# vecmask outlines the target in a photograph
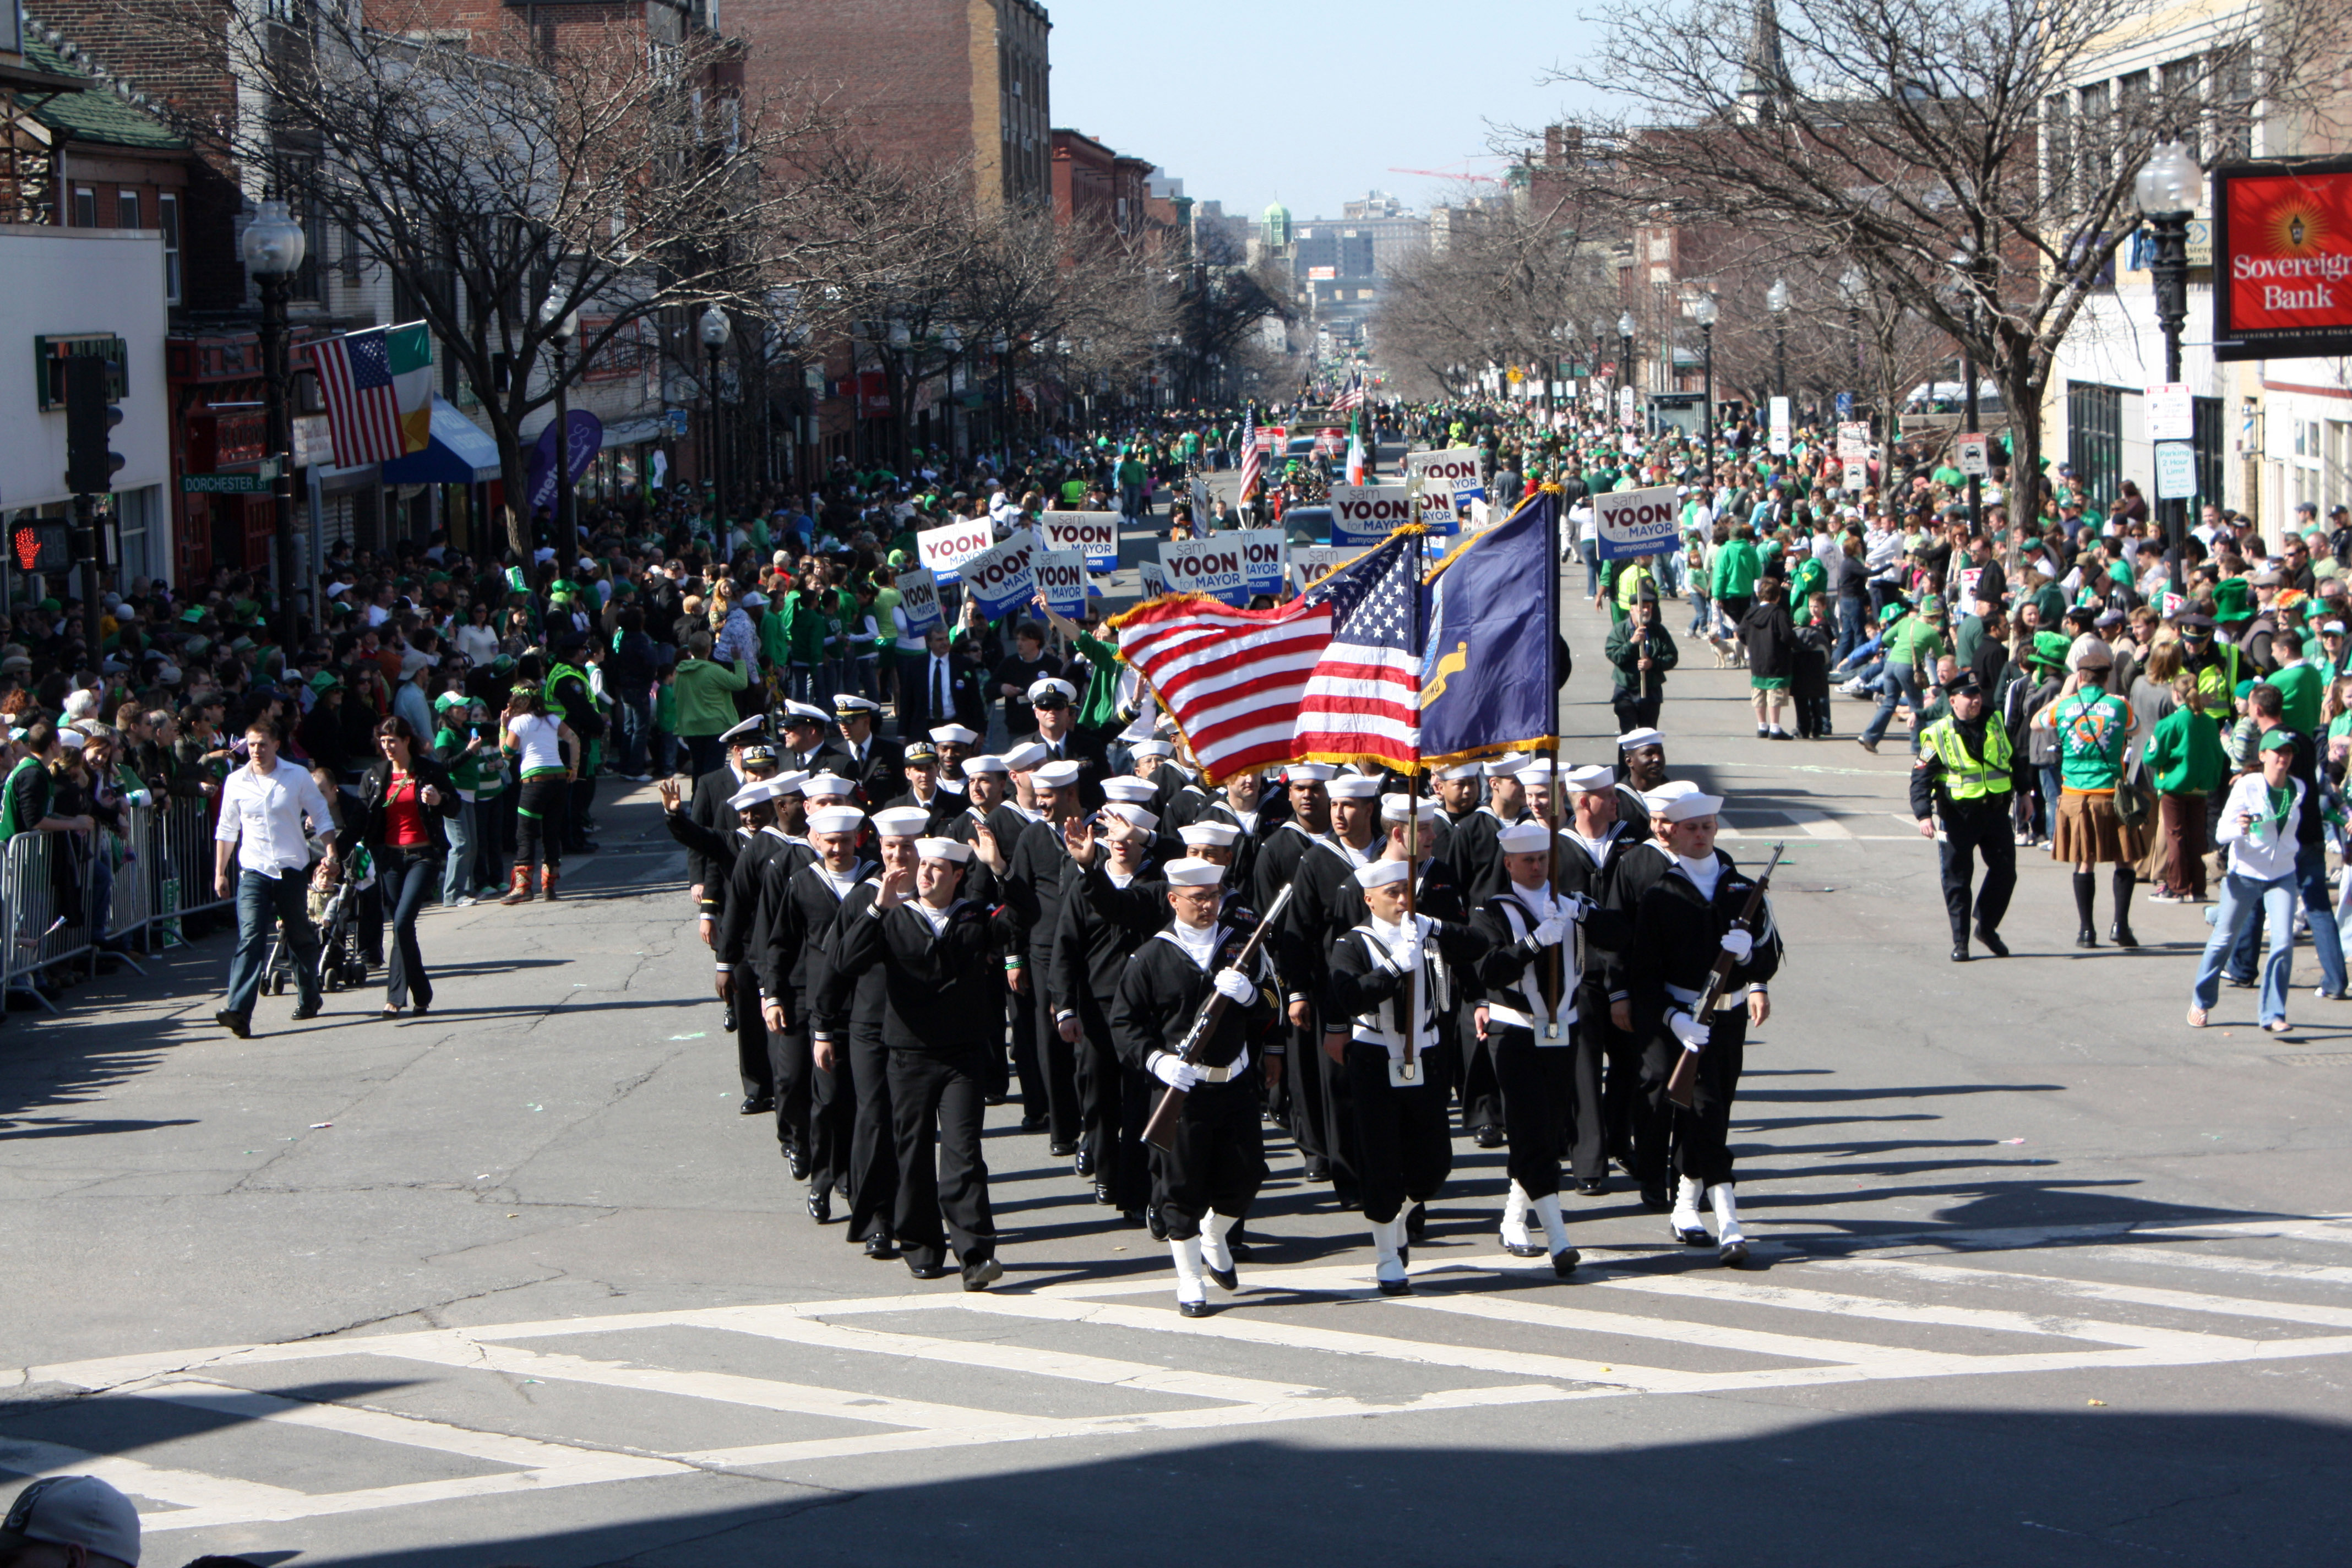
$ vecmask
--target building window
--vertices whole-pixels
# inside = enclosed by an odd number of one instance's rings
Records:
[[[158,194],[158,225],[163,239],[167,304],[179,304],[182,299],[181,250],[179,218],[179,199],[174,194]]]
[[[2331,420],[2326,423],[2324,451],[2326,503],[2329,508],[2338,504],[2352,504],[2352,422]]]
[[[72,198],[72,226],[92,228],[98,226],[96,192],[91,187],[75,187]]]
[[[2105,193],[2112,173],[2109,85],[2103,82],[2081,89],[2077,144],[2080,197],[2084,204],[2097,203]]]
[[[117,227],[124,229],[136,229],[141,227],[141,203],[138,192],[124,190],[117,193]]]
[[[2121,475],[2122,388],[2069,381],[2067,390],[2068,412],[2068,459],[2074,471],[2074,479],[2088,505],[2104,510],[2116,498]]]
[[[2064,97],[2053,96],[2045,100],[2043,121],[2045,174],[2048,198],[2054,211],[2062,213],[2069,211],[2073,168],[2072,119]]]

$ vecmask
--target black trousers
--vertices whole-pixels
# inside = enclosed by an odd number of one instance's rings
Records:
[[[1081,1038],[1070,1048],[1074,1054],[1074,1081],[1077,1102],[1077,1142],[1098,1178],[1112,1179],[1120,1139],[1125,1072],[1115,1052],[1106,1008],[1089,990],[1077,997],[1076,1014]]]
[[[846,1185],[851,1170],[856,1103],[853,1068],[847,1054],[848,1041],[837,1041],[835,1070],[827,1071],[815,1067],[812,1045],[809,1073],[810,1106],[807,1134],[812,1193]]]
[[[1235,1219],[1244,1215],[1266,1176],[1259,1102],[1245,1078],[1225,1083],[1200,1086],[1188,1094],[1176,1128],[1173,1150],[1150,1152],[1153,1195],[1171,1239],[1183,1240],[1199,1234],[1201,1220],[1211,1210]]]
[[[1037,974],[1032,971],[1024,991],[1014,994],[1008,985],[1006,989],[1010,1026],[1013,1077],[1017,1078],[1024,1121],[1048,1117],[1047,1091],[1038,1054],[1037,1020],[1041,1006],[1037,992]],[[1000,1071],[997,1081],[1003,1083],[1003,1076]]]
[[[429,1006],[434,995],[431,980],[425,970],[416,931],[416,923],[423,906],[438,887],[444,862],[423,849],[383,846],[373,849],[380,887],[390,902],[393,942],[387,973],[387,1003],[405,1007],[412,999],[420,1006]]]
[[[1706,1185],[1734,1182],[1733,1159],[1727,1142],[1731,1109],[1742,1067],[1748,1016],[1744,1006],[1713,1014],[1708,1043],[1701,1054],[1693,1106],[1685,1110],[1667,1099],[1666,1089],[1675,1063],[1685,1052],[1670,1033],[1650,1042],[1644,1050],[1643,1085],[1645,1110],[1654,1134],[1643,1152],[1654,1152],[1662,1142],[1670,1145],[1673,1175],[1693,1177]]]
[[[807,1151],[815,1080],[805,997],[796,988],[785,1002],[787,1028],[768,1033],[768,1047],[779,1143],[785,1152]]]
[[[1555,1045],[1540,1046],[1530,1029],[1507,1025],[1490,1027],[1489,1040],[1500,1085],[1508,1142],[1507,1170],[1512,1181],[1531,1199],[1559,1193],[1560,1159],[1569,1147],[1575,1101],[1577,1048],[1571,1037]]]
[[[1636,1175],[1646,1168],[1641,1152],[1643,1141],[1653,1136],[1646,1117],[1636,1112],[1641,1104],[1643,1052],[1633,1037],[1611,1022],[1606,994],[1594,987],[1580,994],[1578,1020],[1573,1026],[1575,1065],[1571,1170],[1579,1180],[1602,1179],[1613,1154]],[[1665,1153],[1662,1140],[1653,1162],[1662,1171]]]
[[[1972,912],[1976,922],[1997,932],[2016,885],[2015,843],[2011,826],[2007,794],[1953,806],[1943,815],[1947,837],[1939,846],[1942,889],[1955,943],[1966,942]],[[1972,902],[1970,888],[1975,856],[1981,855],[1985,873]]]
[[[1318,1058],[1320,1129],[1324,1142],[1324,1159],[1336,1199],[1349,1205],[1360,1204],[1363,1195],[1362,1147],[1354,1108],[1351,1078],[1344,1064],[1336,1064],[1321,1050],[1322,1033],[1314,1036],[1313,1049]],[[1319,1032],[1325,1021],[1318,1010],[1310,1022]],[[1439,1096],[1441,1119],[1448,1105],[1445,1095]],[[1344,1049],[1352,1053],[1352,1043]]]
[[[1636,728],[1654,726],[1657,722],[1662,702],[1662,696],[1642,697],[1631,689],[1620,687],[1613,690],[1612,705],[1621,735]]]
[[[1318,1180],[1329,1180],[1329,1139],[1326,1122],[1327,1102],[1324,1077],[1338,1070],[1320,1051],[1319,1024],[1311,1010],[1305,1026],[1289,1026],[1286,1016],[1281,1026],[1288,1037],[1284,1095],[1289,1113],[1286,1123],[1308,1172]]]
[[[1415,1088],[1392,1088],[1389,1079],[1389,1055],[1384,1048],[1350,1040],[1345,1048],[1344,1072],[1333,1075],[1348,1085],[1360,1157],[1359,1173],[1364,1216],[1378,1224],[1395,1219],[1408,1200],[1425,1203],[1438,1192],[1451,1170],[1452,1146],[1447,1120],[1447,1066],[1444,1051],[1424,1052],[1418,1059],[1425,1081]]]
[[[850,1201],[847,1240],[859,1244],[888,1230],[898,1182],[887,1070],[889,1053],[882,1039],[879,1020],[852,1020],[846,1043],[847,1067],[856,1099],[848,1162]]]
[[[1465,1017],[1455,1034],[1462,1042],[1462,1068],[1458,1079],[1463,1131],[1473,1133],[1485,1127],[1507,1128],[1504,1094],[1494,1055],[1492,1037],[1481,1041],[1476,1032],[1475,1014]]]
[[[560,870],[569,786],[562,773],[523,779],[518,789],[517,866],[527,872],[543,860],[548,870]]]
[[[1163,1086],[1151,1074],[1118,1064],[1118,1129],[1109,1168],[1097,1164],[1097,1174],[1107,1174],[1111,1183],[1112,1205],[1126,1214],[1139,1211],[1154,1198],[1150,1152],[1142,1136]]]
[[[774,1076],[768,1035],[759,1004],[756,980],[749,964],[737,966],[732,976],[736,1046],[740,1076],[747,1100],[767,1100],[774,1094]]]
[[[950,1246],[966,1269],[993,1256],[996,1238],[989,1200],[987,1170],[982,1149],[987,1051],[967,1046],[939,1052],[897,1049],[888,1051],[887,1074],[898,1182],[892,1219],[893,1233],[909,1264],[929,1268],[943,1264]]]
[[[576,853],[584,852],[587,840],[587,822],[591,814],[597,785],[596,775],[583,772],[583,776],[574,781],[569,788],[564,823],[563,843],[566,850]]]
[[[1041,980],[1046,970],[1046,955],[1033,952],[1029,958],[1030,993],[1035,1011],[1034,1037],[1045,1092],[1049,1141],[1055,1145],[1076,1144],[1081,1130],[1081,1102],[1076,1079],[1076,1062],[1082,1046],[1063,1040]]]

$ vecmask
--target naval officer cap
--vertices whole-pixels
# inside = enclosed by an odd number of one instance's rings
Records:
[[[832,717],[821,709],[810,704],[794,700],[787,700],[782,722],[788,728],[805,726],[824,727],[832,722]]]
[[[750,739],[760,734],[765,725],[765,714],[744,720],[722,732],[720,739],[722,742],[730,744],[747,743]]]

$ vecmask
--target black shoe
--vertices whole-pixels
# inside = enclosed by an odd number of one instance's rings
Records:
[[[1092,1190],[1095,1202],[1098,1205],[1111,1207],[1115,1203],[1115,1197],[1108,1180],[1098,1177],[1092,1182]]]
[[[807,1181],[810,1169],[809,1156],[804,1150],[795,1147],[785,1150],[785,1155],[792,1179],[795,1181]]]
[[[1409,1245],[1401,1245],[1399,1248],[1399,1260],[1401,1265],[1409,1268],[1411,1248]]]
[[[1003,1266],[992,1256],[976,1263],[967,1264],[963,1269],[963,1289],[968,1292],[983,1291],[1003,1276]]]
[[[1380,1293],[1385,1296],[1401,1296],[1412,1294],[1411,1281],[1405,1278],[1394,1280],[1380,1279],[1376,1281]]]
[[[241,1039],[250,1037],[249,1023],[247,1018],[230,1010],[223,1009],[215,1014],[215,1023]]]
[[[291,1014],[291,1018],[298,1022],[315,1018],[320,1016],[321,1005],[316,1003],[298,1005]],[[420,1006],[417,1011],[421,1013],[425,1010]]]
[[[1144,1226],[1146,1223],[1145,1211],[1137,1209],[1121,1210],[1121,1223],[1131,1228]]]
[[[2135,949],[2140,945],[2128,925],[2119,921],[2111,925],[2109,939],[2117,948]]]
[[[829,1187],[813,1189],[807,1196],[806,1206],[810,1217],[820,1226],[832,1223],[831,1191]]]
[[[1203,1262],[1203,1269],[1205,1276],[1222,1289],[1231,1292],[1238,1289],[1237,1271],[1234,1269],[1220,1270]]]
[[[1056,1141],[1049,1144],[1049,1153],[1054,1158],[1071,1158],[1076,1151],[1076,1143],[1068,1141]]]
[[[845,1173],[837,1178],[834,1185],[835,1194],[845,1200],[850,1196],[850,1188],[848,1177]]]
[[[1606,1195],[1610,1189],[1605,1177],[1579,1178],[1576,1183],[1576,1190],[1580,1195],[1590,1197]]]
[[[1217,1309],[1204,1300],[1198,1301],[1180,1301],[1177,1306],[1181,1315],[1189,1319],[1203,1318],[1213,1314]]]
[[[1745,1241],[1730,1241],[1723,1244],[1719,1250],[1719,1260],[1724,1266],[1735,1268],[1745,1268],[1749,1261],[1749,1250]]]
[[[1969,962],[1971,956],[1966,942],[1959,942],[1953,946],[1949,955],[1951,962],[1958,963]]]
[[[2078,930],[2075,944],[2078,948],[2092,949],[2098,945],[2095,931],[2087,926]]]
[[[1034,1132],[1045,1130],[1048,1124],[1047,1117],[1024,1115],[1019,1124],[1020,1131],[1026,1132]]]
[[[1307,1180],[1321,1183],[1328,1182],[1331,1179],[1328,1163],[1317,1160],[1309,1160],[1305,1166],[1304,1174]]]
[[[1501,1146],[1504,1142],[1504,1134],[1501,1129],[1490,1124],[1476,1129],[1473,1135],[1474,1145],[1481,1149],[1494,1149]]]
[[[2241,979],[2235,976],[2226,976],[2227,984],[2232,988],[2251,990],[2256,988],[2257,981],[2252,978]]]
[[[1503,1249],[1508,1256],[1529,1258],[1543,1256],[1545,1248],[1530,1241],[1524,1243],[1502,1242]]]
[[[1095,1159],[1090,1151],[1081,1145],[1075,1153],[1074,1166],[1075,1173],[1081,1178],[1091,1178],[1095,1173]]]
[[[1163,1242],[1170,1237],[1165,1221],[1156,1205],[1148,1205],[1144,1212],[1147,1227],[1153,1240]]]
[[[722,1028],[725,1033],[732,1034],[738,1031],[738,1019],[731,1003],[726,1006],[722,1016]]]
[[[1685,1246],[1700,1247],[1711,1244],[1713,1238],[1702,1225],[1686,1229],[1673,1227],[1670,1221],[1671,1231]]]
[[[1352,1191],[1339,1191],[1335,1189],[1333,1197],[1336,1209],[1342,1213],[1360,1211],[1362,1205],[1360,1196]]]
[[[886,1234],[877,1234],[867,1238],[864,1246],[865,1255],[870,1258],[884,1260],[896,1258],[898,1255],[892,1239]]]
[[[773,1098],[754,1097],[746,1098],[739,1106],[739,1114],[749,1116],[772,1112],[775,1110]]]
[[[1427,1212],[1425,1204],[1415,1202],[1407,1212],[1405,1218],[1405,1234],[1408,1243],[1418,1244],[1424,1241],[1427,1225]]]
[[[945,1263],[930,1264],[922,1264],[908,1258],[908,1267],[912,1277],[919,1280],[933,1280],[944,1278],[956,1270]]]
[[[1997,933],[1979,923],[1975,927],[1974,933],[1977,941],[1991,954],[1997,958],[2010,957],[2010,951],[2006,943]]]
[[[1644,1186],[1640,1191],[1641,1203],[1647,1211],[1661,1213],[1669,1212],[1673,1205],[1669,1195],[1663,1186]]]
[[[1236,1260],[1246,1260],[1254,1256],[1254,1247],[1244,1240],[1237,1228],[1234,1231],[1229,1232],[1226,1238],[1226,1248],[1230,1256]]]
[[[1561,1279],[1570,1279],[1581,1258],[1578,1249],[1571,1246],[1551,1255],[1551,1262],[1556,1277]]]

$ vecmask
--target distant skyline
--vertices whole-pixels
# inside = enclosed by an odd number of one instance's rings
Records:
[[[1390,172],[1394,167],[1499,176],[1507,163],[1489,147],[1493,126],[1541,127],[1571,105],[1568,88],[1536,86],[1543,69],[1588,47],[1595,33],[1556,0],[1468,0],[1438,9],[1401,0],[1360,0],[1343,10],[1272,0],[1198,0],[1180,9],[1140,5],[1134,0],[1044,0],[1051,23],[1051,121],[1162,166],[1194,200],[1220,200],[1227,212],[1255,217],[1277,198],[1297,216],[1340,216],[1340,205],[1379,188],[1417,209],[1492,186]]]

